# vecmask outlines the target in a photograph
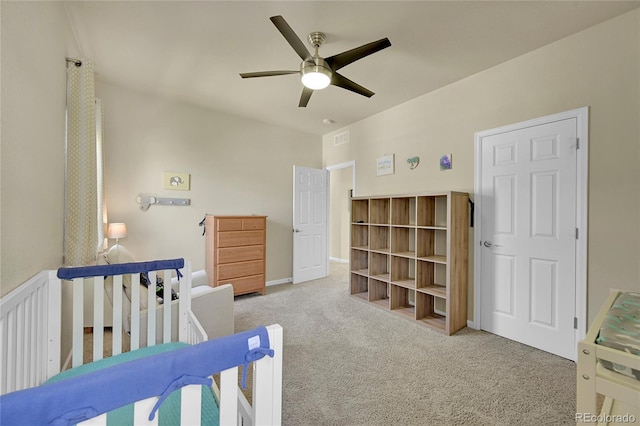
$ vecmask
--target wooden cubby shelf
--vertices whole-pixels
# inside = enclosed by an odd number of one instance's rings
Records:
[[[351,242],[350,289],[351,295],[374,306],[391,311],[425,326],[450,335],[465,327],[467,322],[468,228],[469,224],[468,193],[446,191],[413,195],[358,197],[351,198]]]

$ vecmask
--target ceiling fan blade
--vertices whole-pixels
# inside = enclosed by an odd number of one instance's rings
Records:
[[[310,89],[306,87],[304,87],[301,96],[298,107],[306,107],[313,92],[313,89]]]
[[[369,98],[375,94],[371,91],[358,84],[336,72],[333,72],[331,80],[331,85],[332,85],[346,89]]]
[[[281,33],[287,41],[300,57],[304,61],[312,59],[312,56],[304,44],[285,20],[282,16],[278,15],[270,18],[270,19],[276,27]]]
[[[353,62],[391,46],[391,44],[387,37],[344,52],[324,59],[329,64],[333,71],[335,71]]]
[[[301,72],[299,71],[281,70],[283,71],[268,71],[256,72],[244,73],[240,73],[241,78],[250,78],[261,77],[276,76],[292,74],[298,74]]]

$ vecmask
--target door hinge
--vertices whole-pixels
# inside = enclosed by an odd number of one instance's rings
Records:
[[[578,318],[576,317],[574,317],[574,329],[578,330],[576,329],[578,329]]]
[[[579,228],[576,228],[575,231],[575,238],[576,240],[579,239]]]
[[[576,138],[576,149],[580,149],[580,139],[578,138]]]

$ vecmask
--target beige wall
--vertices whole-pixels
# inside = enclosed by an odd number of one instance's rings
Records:
[[[337,131],[350,130],[350,143],[333,147],[333,132],[323,137],[323,164],[327,165],[356,160],[358,195],[388,194],[447,189],[474,192],[474,133],[480,131],[584,106],[590,106],[588,292],[589,324],[610,287],[639,290],[640,283],[640,220],[640,124],[640,12],[636,10],[423,96]],[[375,177],[375,158],[392,153],[396,155],[396,174],[389,176]],[[453,153],[453,170],[439,171],[439,155]],[[414,170],[409,170],[405,159],[419,155],[422,163]],[[473,279],[470,279],[469,318],[473,316]]]
[[[192,260],[194,270],[205,268],[203,229],[197,225],[205,214],[246,214],[267,215],[267,281],[289,279],[292,271],[292,199],[293,165],[321,168],[321,138],[177,102],[151,96],[102,82],[97,84],[97,95],[102,99],[105,112],[105,141],[107,202],[110,222],[126,222],[129,235],[120,242],[139,259],[184,257]],[[187,207],[153,205],[146,211],[141,211],[136,201],[138,194],[150,194],[161,197],[189,198],[192,204]],[[191,191],[163,190],[162,177],[164,171],[189,173],[191,177]]]
[[[0,7],[1,19],[1,124],[0,259],[0,291],[2,296],[43,269],[57,268],[62,262],[63,240],[65,108],[66,56],[76,56],[77,50],[64,8],[60,2],[3,2]]]

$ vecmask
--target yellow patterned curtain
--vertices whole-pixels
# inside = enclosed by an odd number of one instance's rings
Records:
[[[97,239],[99,244],[97,250],[100,251],[107,249],[107,240],[105,234],[107,226],[107,213],[105,196],[104,173],[104,153],[103,149],[104,131],[103,122],[104,124],[104,113],[101,100],[96,98],[96,157],[97,171],[96,175],[97,181],[97,232],[98,230]]]
[[[82,59],[79,64],[72,62],[67,66],[67,114],[65,207],[64,265],[85,265],[94,261],[103,241],[103,215],[98,213],[103,209],[102,180],[102,159],[98,156],[103,150],[97,146],[102,142],[102,129],[97,131],[96,124],[101,123],[101,107],[97,113],[96,105],[93,66],[90,60]],[[100,116],[100,120],[96,120],[98,112]]]

